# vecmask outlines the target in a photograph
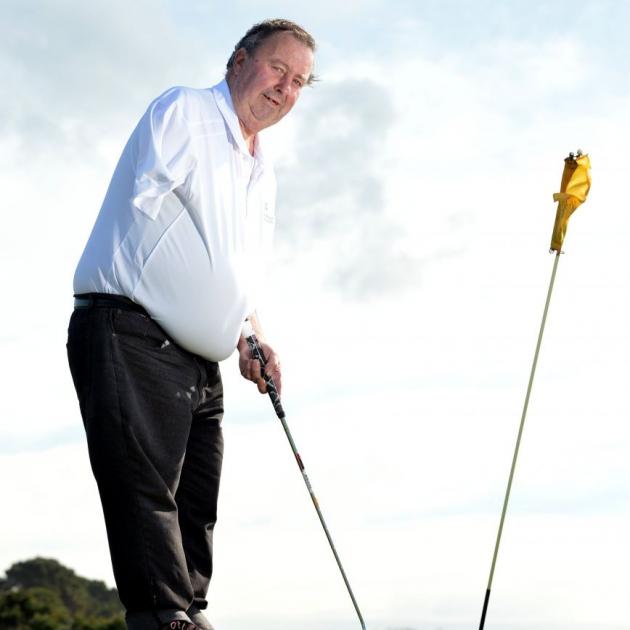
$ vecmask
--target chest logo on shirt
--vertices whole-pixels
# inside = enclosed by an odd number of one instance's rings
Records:
[[[271,223],[275,223],[275,217],[273,205],[268,202],[264,203],[263,217],[266,222]]]

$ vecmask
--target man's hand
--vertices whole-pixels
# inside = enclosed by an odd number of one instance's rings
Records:
[[[258,360],[252,358],[247,341],[242,336],[237,347],[239,354],[239,369],[242,376],[246,379],[252,381],[257,385],[259,392],[263,394],[267,392],[267,386],[263,376],[262,368]],[[278,356],[268,344],[259,340],[258,342],[266,361],[266,367],[263,373],[272,378],[279,395],[281,394],[281,375],[280,362]]]

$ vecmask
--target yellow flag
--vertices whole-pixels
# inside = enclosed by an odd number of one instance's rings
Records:
[[[558,201],[558,205],[551,243],[550,250],[560,252],[566,232],[569,218],[574,211],[585,201],[591,186],[590,169],[590,162],[589,157],[578,152],[577,156],[571,154],[566,158],[561,183],[561,192],[553,194],[554,201]]]

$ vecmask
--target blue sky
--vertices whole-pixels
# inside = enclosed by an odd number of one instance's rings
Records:
[[[220,80],[231,48],[253,21],[282,15],[303,23],[320,42],[315,68],[322,81],[305,93],[290,116],[267,134],[276,154],[279,189],[276,249],[260,317],[283,358],[288,419],[370,630],[453,630],[477,626],[509,467],[551,268],[548,250],[564,156],[579,147],[591,154],[594,184],[588,200],[571,219],[540,357],[486,628],[541,630],[628,629],[630,442],[628,395],[630,292],[627,246],[630,224],[623,194],[630,137],[629,6],[626,2],[290,2],[49,2],[4,2],[0,24],[0,65],[7,96],[0,104],[0,177],[3,193],[0,278],[5,296],[0,334],[3,392],[0,403],[0,473],[10,515],[0,525],[0,568],[37,554],[56,557],[82,574],[112,582],[98,498],[86,456],[78,409],[65,361],[65,331],[71,306],[71,278],[122,146],[149,101],[172,84],[208,86]],[[223,630],[359,627],[271,405],[240,380],[232,358],[222,366],[226,389],[226,455],[211,602],[214,622]]]

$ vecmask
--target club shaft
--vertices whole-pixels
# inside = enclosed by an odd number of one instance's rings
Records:
[[[540,328],[525,399],[517,438],[503,504],[502,510],[491,566],[482,612],[479,629],[484,630],[485,621],[500,544],[516,466],[533,383],[548,312],[550,302],[560,255],[561,251],[557,251],[555,258]]]
[[[335,546],[331,535],[305,469],[303,461],[298,451],[286,420],[286,415],[282,406],[276,386],[271,377],[264,375],[269,396],[286,435],[295,459],[315,509],[344,582],[361,625],[362,630],[366,630],[364,620]],[[263,369],[267,363],[255,335],[250,335],[247,340],[252,356],[259,361]]]

